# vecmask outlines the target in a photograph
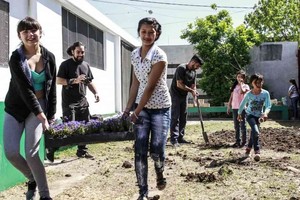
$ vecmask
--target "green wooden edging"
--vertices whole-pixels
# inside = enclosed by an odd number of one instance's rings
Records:
[[[22,173],[21,173],[15,168],[11,164],[6,158],[4,153],[3,138],[3,133],[4,113],[4,102],[0,102],[0,191],[3,191],[10,187],[14,186],[18,184],[23,183],[27,180],[26,179]],[[39,154],[42,161],[44,160],[45,148],[44,142],[44,138],[42,138],[40,145],[40,149]],[[23,156],[24,156],[24,133],[21,139],[20,151]]]
[[[227,112],[227,107],[225,106],[214,106],[210,107],[201,107],[201,112],[204,113],[218,113]],[[281,119],[284,120],[288,120],[288,107],[286,106],[277,106],[273,105],[271,108],[271,112],[274,111],[279,112],[277,111],[281,112]],[[188,113],[198,113],[198,108],[196,107],[188,107]]]

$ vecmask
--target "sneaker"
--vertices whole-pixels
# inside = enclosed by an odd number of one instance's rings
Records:
[[[93,156],[86,151],[82,150],[77,150],[76,155],[78,156],[76,157],[83,158],[92,159],[95,157]]]
[[[259,151],[255,151],[255,154],[254,159],[256,162],[260,161],[260,151],[258,150]]]
[[[240,146],[241,147],[242,147],[246,146],[246,142],[242,142]]]
[[[182,139],[178,139],[178,143],[183,144],[190,144],[191,142],[184,140],[186,139],[180,138]]]
[[[36,195],[37,190],[36,189],[37,186],[35,181],[30,181],[27,183],[28,189],[28,191],[26,193],[26,200],[34,200]]]
[[[47,147],[46,152],[46,157],[49,161],[53,163],[54,161],[54,153],[55,151],[51,148],[48,149]]]
[[[240,147],[240,143],[237,142],[232,145],[233,148],[236,148]]]
[[[40,197],[40,200],[52,200],[52,198],[50,197]]]
[[[245,157],[250,157],[251,148],[247,147],[245,153]]]
[[[180,145],[177,140],[172,140],[170,141],[173,147],[179,147]]]
[[[157,186],[155,186],[159,189],[157,190],[164,190],[166,186],[167,183],[165,178],[164,177],[162,172],[158,172],[160,173],[157,173],[157,181],[156,179],[157,183]]]
[[[141,190],[140,188],[140,194],[137,200],[148,200],[148,190]]]
[[[137,200],[148,200],[148,197],[144,195],[140,195]]]

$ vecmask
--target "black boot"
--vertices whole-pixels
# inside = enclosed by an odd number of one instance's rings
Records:
[[[157,182],[157,186],[158,190],[164,190],[166,186],[167,183],[166,180],[163,175],[163,172],[158,172],[157,175],[157,180],[156,178]]]
[[[33,200],[35,198],[37,190],[36,189],[37,185],[35,181],[28,181],[27,185],[28,187],[28,191],[26,193],[26,200]]]
[[[52,198],[50,197],[40,197],[40,200],[52,200]]]

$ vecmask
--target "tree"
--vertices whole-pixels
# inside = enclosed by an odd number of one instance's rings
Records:
[[[260,36],[263,42],[289,41],[297,41],[300,46],[300,19],[299,15],[300,11],[300,0],[260,0],[257,5],[254,6],[254,11],[245,16],[245,23],[247,27],[252,27]]]
[[[210,15],[203,19],[198,19],[193,23],[188,24],[188,26],[182,33],[181,38],[186,39],[192,44],[203,59],[205,63],[202,67],[202,77],[199,82],[200,88],[211,98],[210,103],[213,105],[219,105],[228,100],[230,94],[229,90],[234,80],[234,75],[238,70],[243,69],[250,63],[250,58],[249,51],[252,46],[259,44],[259,38],[253,29],[247,28],[243,25],[241,25],[234,29],[232,19],[226,10],[222,10],[217,15]]]

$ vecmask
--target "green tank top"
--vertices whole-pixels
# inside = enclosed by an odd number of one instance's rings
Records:
[[[33,83],[33,88],[34,86],[35,91],[43,90],[44,86],[44,83],[46,79],[45,72],[45,70],[44,70],[40,73],[38,73],[34,71],[31,71]]]

